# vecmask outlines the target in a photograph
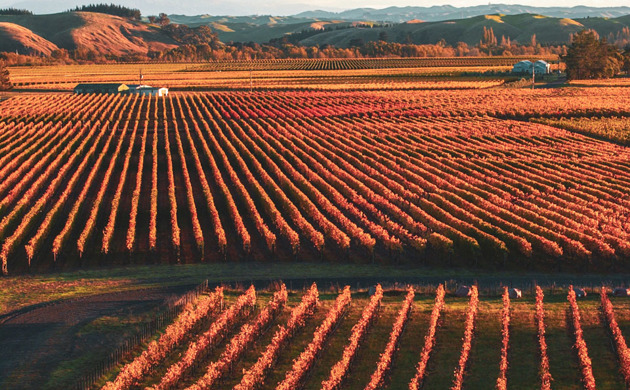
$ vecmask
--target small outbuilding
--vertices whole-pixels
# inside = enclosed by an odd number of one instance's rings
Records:
[[[74,89],[74,93],[79,94],[114,94],[123,93],[130,88],[125,84],[119,83],[100,83],[90,84],[84,83],[86,84],[78,84]]]
[[[523,60],[518,62],[513,66],[512,73],[520,74],[527,73],[531,74],[532,70],[533,64],[531,61],[527,60]]]
[[[527,74],[531,75],[533,71],[537,75],[547,74],[550,73],[550,64],[543,60],[539,60],[533,63],[527,60],[523,60],[513,65],[512,73],[519,74]]]
[[[534,72],[537,74],[546,74],[550,73],[550,64],[545,61],[541,60],[539,60],[534,63]]]
[[[163,97],[168,95],[168,88],[162,87],[155,87],[147,85],[128,85],[129,89],[128,89],[127,93],[132,94]]]

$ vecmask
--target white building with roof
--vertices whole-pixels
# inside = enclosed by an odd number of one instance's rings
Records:
[[[543,60],[539,60],[533,63],[528,60],[524,60],[517,63],[513,65],[512,73],[519,74],[531,74],[533,70],[536,75],[546,74],[550,73],[550,64]]]
[[[145,85],[139,84],[141,85],[127,85],[129,89],[128,89],[127,93],[132,94],[136,94],[150,96],[155,96],[162,97],[168,95],[168,88],[162,87],[156,87]]]

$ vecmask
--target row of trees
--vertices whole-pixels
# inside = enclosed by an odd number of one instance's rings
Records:
[[[6,67],[4,62],[0,60],[0,91],[4,91],[12,89],[12,83],[10,82],[9,73],[8,69]]]
[[[15,16],[24,15],[33,15],[32,11],[24,9],[18,9],[11,7],[10,8],[0,9],[0,15],[11,15]]]
[[[78,6],[73,9],[69,10],[69,12],[94,12],[107,14],[137,20],[141,20],[141,11],[138,9],[129,8],[121,5],[109,4],[102,3],[100,4],[93,4]]]

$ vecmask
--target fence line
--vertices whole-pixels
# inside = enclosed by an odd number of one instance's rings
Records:
[[[78,380],[74,388],[77,390],[86,390],[91,389],[96,382],[104,375],[109,372],[115,367],[134,350],[139,346],[154,336],[156,332],[172,322],[183,310],[187,304],[194,301],[208,289],[208,279],[195,288],[182,296],[167,300],[164,305],[165,309],[158,315],[149,322],[142,325],[140,331],[126,340],[103,360],[95,365],[93,369]]]

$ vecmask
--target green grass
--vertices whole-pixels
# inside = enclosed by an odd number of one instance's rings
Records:
[[[363,389],[370,381],[371,376],[375,369],[380,355],[384,350],[388,341],[392,326],[402,305],[404,295],[396,296],[389,296],[385,295],[383,299],[381,307],[378,314],[378,319],[372,326],[359,351],[351,371],[346,381],[346,385],[348,389]]]
[[[329,339],[322,357],[313,368],[309,382],[304,390],[317,390],[321,388],[321,383],[329,378],[330,370],[334,364],[341,359],[342,354],[345,347],[351,334],[351,330],[354,325],[360,318],[364,307],[367,302],[365,299],[357,299],[355,295],[347,314],[338,326],[336,330]],[[362,298],[366,295],[360,294]]]
[[[415,376],[417,363],[420,357],[420,351],[424,344],[424,338],[428,329],[429,321],[434,303],[434,297],[431,295],[416,295],[410,316],[401,338],[394,366],[391,372],[391,378],[389,384],[389,388],[407,388],[412,377]]]
[[[502,301],[499,297],[480,301],[479,306],[479,310],[476,321],[476,335],[472,346],[471,353],[468,365],[468,373],[465,384],[467,388],[483,388],[489,384],[495,383],[499,375],[499,368],[501,348],[501,326],[500,322],[502,305]]]
[[[527,298],[520,300],[511,300],[511,320],[510,335],[511,347],[508,352],[509,362],[508,371],[507,375],[509,379],[508,386],[512,389],[518,390],[523,389],[531,389],[540,384],[538,380],[539,370],[539,353],[537,335],[534,313],[535,307],[533,298]]]
[[[452,384],[454,377],[453,373],[458,364],[460,354],[462,346],[462,339],[464,335],[465,312],[468,304],[468,300],[451,298],[445,298],[445,307],[441,317],[441,324],[436,336],[436,345],[428,365],[428,369],[426,379],[424,383],[424,388],[431,389],[448,389]]]
[[[47,274],[0,277],[0,315],[35,304],[116,291],[162,286],[192,286],[200,283],[207,279],[211,283],[234,283],[239,282],[244,285],[253,280],[263,281],[286,280],[305,280],[292,288],[300,288],[311,279],[335,279],[339,278],[356,279],[356,283],[352,287],[365,287],[366,283],[361,284],[362,279],[377,280],[386,277],[390,280],[405,280],[427,278],[439,281],[462,280],[478,280],[482,289],[488,284],[497,285],[500,281],[519,280],[529,284],[536,280],[543,286],[557,280],[578,280],[597,285],[610,279],[627,280],[629,275],[580,274],[554,274],[503,272],[470,269],[414,267],[407,265],[350,264],[334,263],[273,263],[234,262],[230,263],[210,263],[179,265],[152,265],[109,268],[100,268]],[[495,294],[501,294],[496,288]]]

